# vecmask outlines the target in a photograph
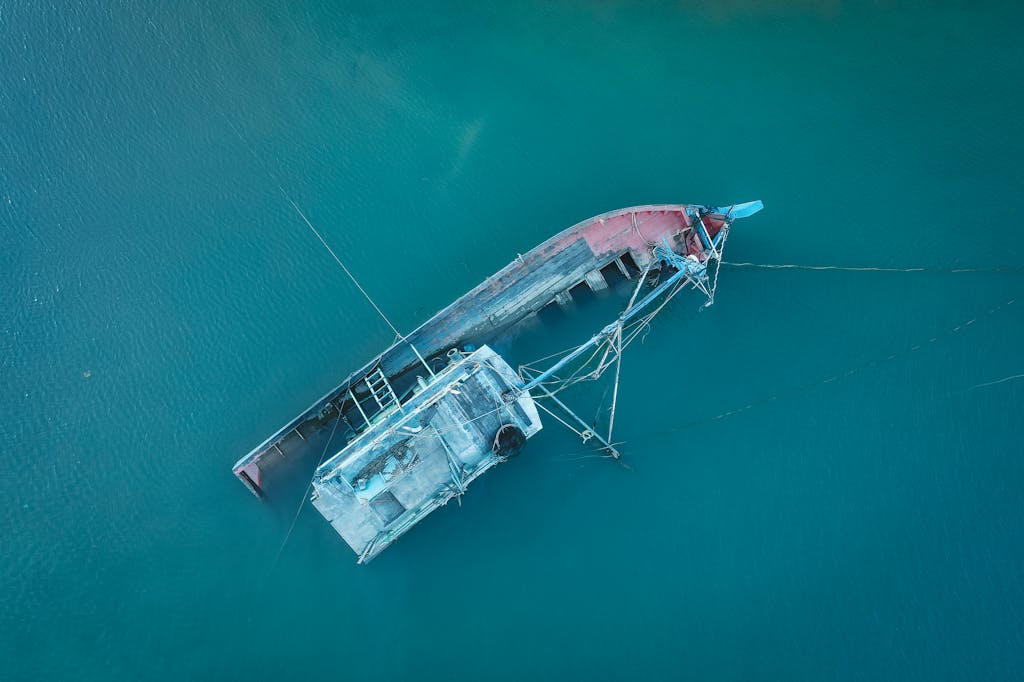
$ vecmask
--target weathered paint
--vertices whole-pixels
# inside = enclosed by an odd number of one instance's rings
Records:
[[[430,361],[465,343],[482,345],[504,330],[528,317],[587,278],[588,273],[597,271],[627,254],[641,269],[651,261],[651,245],[667,240],[676,254],[693,256],[703,263],[709,256],[692,228],[691,213],[703,212],[703,207],[683,204],[639,206],[608,212],[581,222],[552,237],[527,253],[517,257],[511,263],[429,319],[406,338]],[[268,463],[263,458],[269,452],[302,451],[304,442],[295,430],[308,424],[307,433],[332,424],[341,411],[352,424],[361,425],[360,413],[368,406],[347,400],[349,388],[359,392],[358,383],[376,368],[393,381],[400,381],[399,375],[416,372],[418,361],[408,342],[398,342],[355,372],[263,442],[235,464],[234,472],[252,489],[242,477],[243,472],[256,484],[255,494],[262,485],[262,470]],[[703,215],[705,227],[713,240],[726,222],[723,213]],[[415,376],[405,378],[406,386],[415,385]]]
[[[522,383],[515,371],[495,352],[486,346],[457,359],[404,404],[404,411],[394,410],[318,467],[313,479],[313,504],[357,554],[361,563],[369,561],[432,511],[463,492],[473,480],[504,459],[494,446],[498,431],[515,426],[527,439],[541,430],[541,423],[530,393],[521,391]]]

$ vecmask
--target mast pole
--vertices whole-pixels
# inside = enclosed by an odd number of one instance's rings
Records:
[[[610,413],[607,440],[610,442],[612,438],[619,385],[622,355],[622,326],[620,323],[616,331],[616,337],[614,343],[616,350],[616,369]]]

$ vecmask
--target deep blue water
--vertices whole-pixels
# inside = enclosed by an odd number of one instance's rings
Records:
[[[462,503],[438,512],[365,568],[308,504],[279,555],[307,481],[296,471],[288,499],[261,505],[232,477],[231,463],[389,342],[392,336],[295,215],[280,191],[293,196],[398,325],[408,329],[553,232],[606,209],[651,202],[725,203],[761,198],[768,208],[734,229],[726,258],[761,263],[951,268],[1024,265],[1021,208],[1024,82],[1023,11],[1014,3],[685,2],[681,3],[318,3],[116,2],[87,7],[18,1],[0,3],[0,661],[3,679],[678,679],[855,680],[1017,679],[1024,661],[1023,378],[982,385],[1024,373],[1024,275],[724,269],[716,305],[699,314],[693,297],[667,307],[638,351],[626,356],[616,431],[629,466],[580,457],[580,444],[551,424],[520,457],[476,482]],[[586,337],[605,317],[582,313],[551,322],[561,335]]]

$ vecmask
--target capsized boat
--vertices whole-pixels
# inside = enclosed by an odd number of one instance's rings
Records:
[[[657,312],[683,288],[702,291],[709,306],[714,300],[722,254],[732,222],[762,210],[760,200],[718,208],[684,204],[644,205],[604,213],[566,229],[514,260],[361,367],[238,461],[232,471],[257,497],[264,494],[266,477],[282,459],[322,456],[312,478],[312,503],[365,564],[432,511],[464,493],[469,483],[493,466],[513,456],[542,428],[538,407],[587,440],[594,437],[612,457],[619,456],[610,438],[615,409],[614,394],[607,437],[598,434],[554,394],[572,382],[599,378]],[[488,344],[504,337],[546,306],[569,304],[575,286],[604,290],[611,276],[635,280],[632,296],[621,315],[577,347],[556,355],[546,370],[527,364],[516,370]],[[327,444],[344,443],[330,452],[318,452],[327,433]]]

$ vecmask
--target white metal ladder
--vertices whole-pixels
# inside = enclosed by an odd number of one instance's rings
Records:
[[[397,403],[398,399],[392,387],[384,374],[379,367],[366,375],[364,380],[372,396],[379,406],[382,411]]]

